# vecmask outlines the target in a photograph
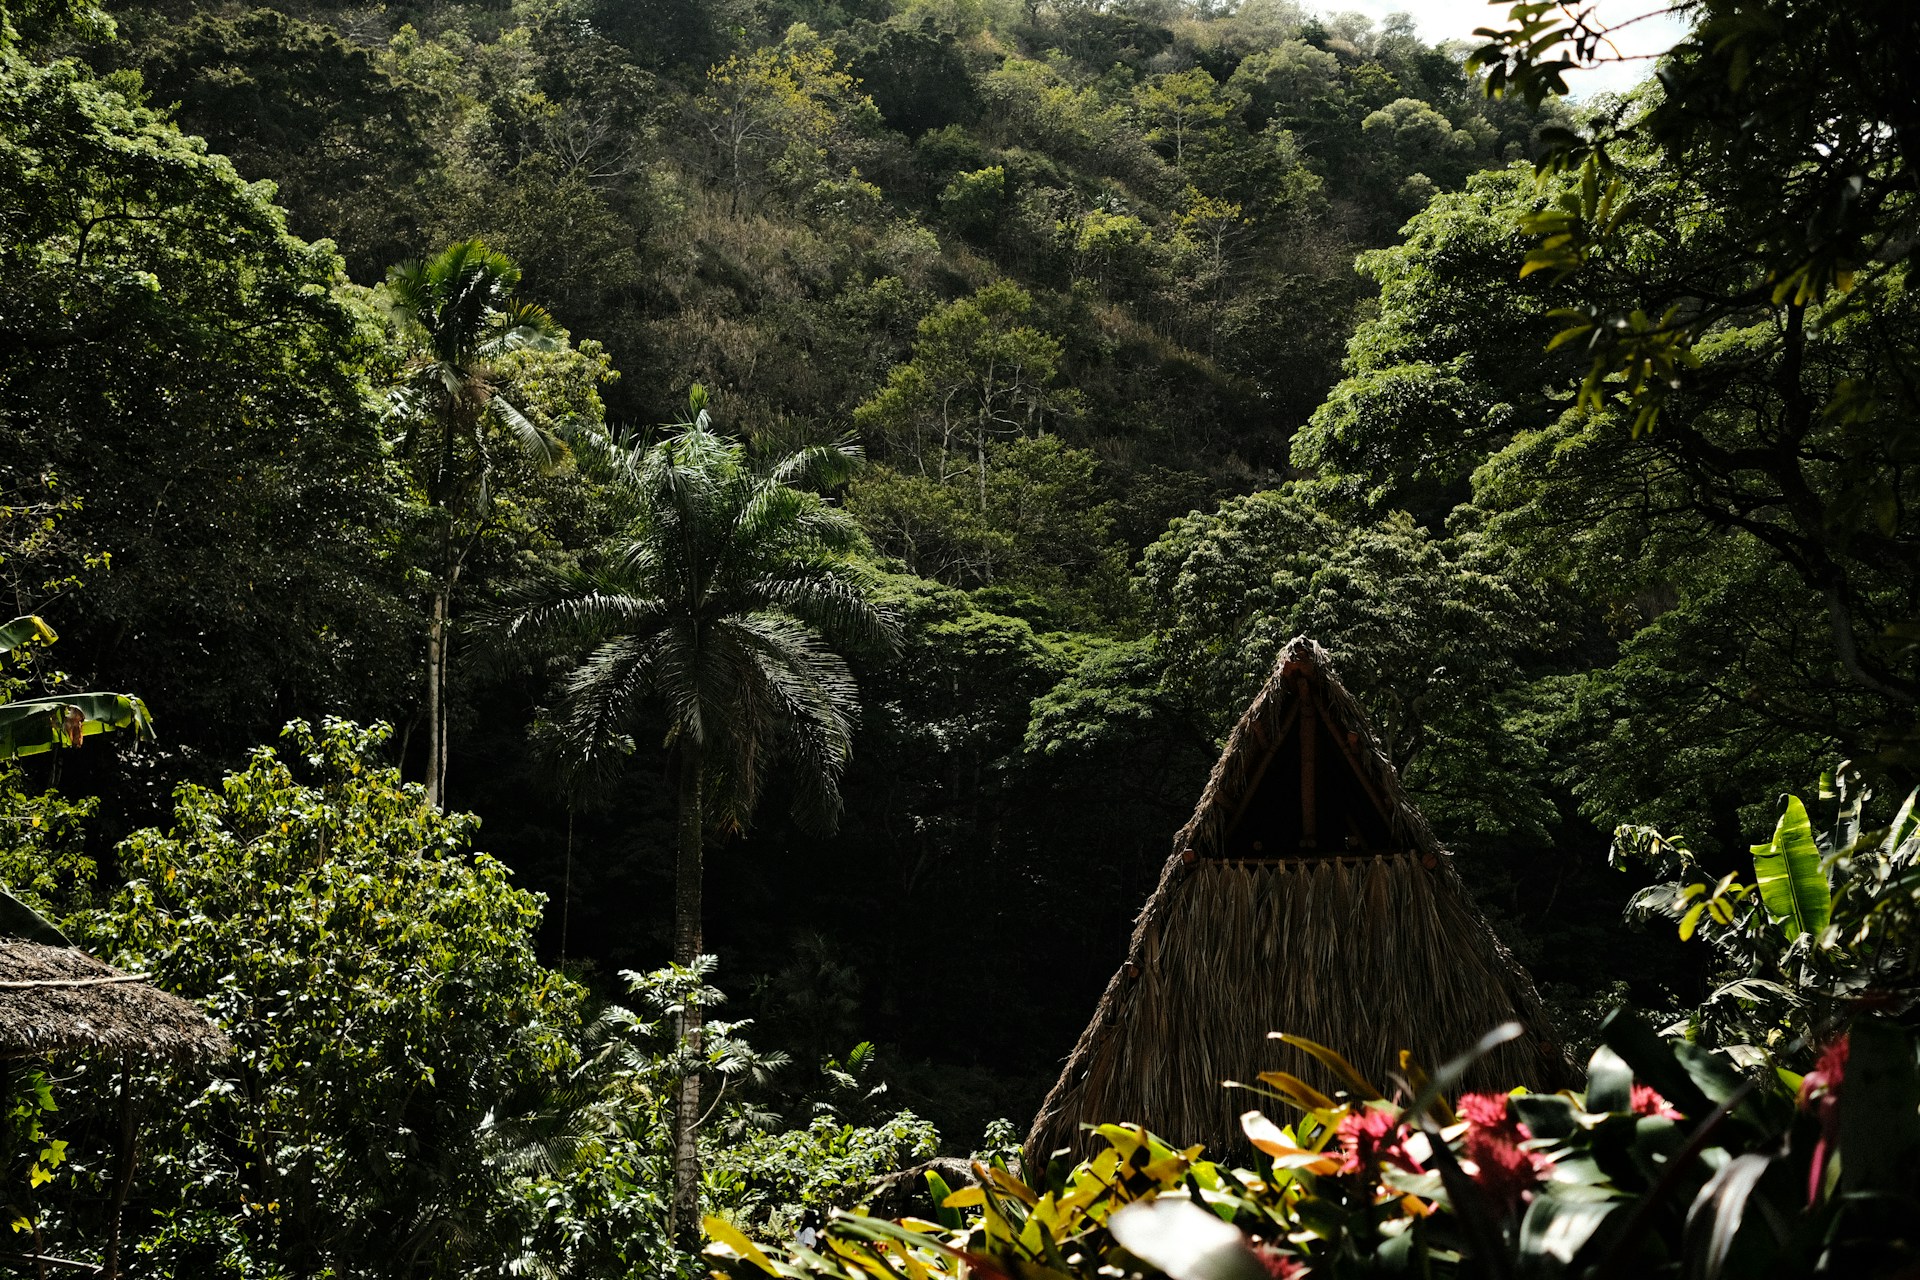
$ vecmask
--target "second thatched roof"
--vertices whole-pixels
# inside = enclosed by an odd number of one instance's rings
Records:
[[[225,1055],[233,1046],[215,1023],[197,1006],[78,950],[16,939],[0,939],[0,1059],[78,1050],[103,1056],[201,1059]]]
[[[1141,1123],[1177,1143],[1201,1142],[1217,1152],[1244,1144],[1236,1119],[1259,1099],[1223,1090],[1222,1082],[1282,1069],[1331,1091],[1337,1085],[1311,1057],[1267,1039],[1269,1031],[1298,1034],[1341,1052],[1384,1088],[1407,1048],[1426,1066],[1439,1065],[1499,1023],[1518,1020],[1528,1034],[1495,1050],[1469,1077],[1471,1087],[1561,1087],[1569,1072],[1553,1024],[1530,979],[1494,934],[1377,744],[1364,712],[1339,681],[1324,649],[1303,636],[1286,646],[1269,681],[1237,725],[1136,924],[1127,953],[1035,1121],[1025,1148],[1038,1159],[1061,1147],[1087,1150],[1082,1123]]]

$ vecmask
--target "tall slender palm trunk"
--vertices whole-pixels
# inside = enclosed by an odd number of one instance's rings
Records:
[[[425,774],[426,800],[436,808],[443,806],[446,769],[446,716],[445,699],[450,591],[442,585],[434,590],[430,604],[426,662],[426,716],[428,732],[428,757]]]
[[[456,543],[454,517],[450,511],[443,513],[440,554],[440,573],[430,599],[426,663],[426,715],[429,737],[425,784],[428,803],[439,809],[445,806],[449,744],[449,713],[448,682],[452,641],[451,613],[455,591],[467,551]]]
[[[689,965],[702,953],[703,803],[702,787],[703,759],[699,744],[683,740],[679,752],[678,807],[674,957],[676,964]],[[690,1252],[698,1248],[700,1236],[698,1125],[700,1117],[700,1079],[697,1071],[690,1071],[677,1086],[673,1112],[673,1184],[670,1227],[679,1246]],[[702,1014],[699,1006],[688,1003],[679,1019],[678,1036],[697,1059],[702,1047]]]

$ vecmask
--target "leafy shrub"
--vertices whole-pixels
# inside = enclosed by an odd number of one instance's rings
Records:
[[[736,1189],[735,1216],[764,1219],[768,1236],[782,1235],[808,1210],[823,1211],[837,1204],[860,1201],[876,1178],[937,1154],[940,1138],[932,1124],[906,1110],[874,1125],[856,1125],[822,1114],[805,1127],[755,1135],[712,1153],[709,1180],[725,1182]]]
[[[944,214],[961,230],[974,234],[982,234],[992,229],[1004,207],[1007,194],[1007,178],[1004,165],[994,165],[957,174],[939,194],[939,204]]]
[[[1822,777],[1815,808],[1831,807],[1830,828],[1818,833],[1806,802],[1789,794],[1770,840],[1752,846],[1755,877],[1749,884],[1731,872],[1709,883],[1692,878],[1703,873],[1686,843],[1645,827],[1623,826],[1615,834],[1613,858],[1645,862],[1669,879],[1636,895],[1629,912],[1675,918],[1683,938],[1700,937],[1714,950],[1716,984],[1705,1000],[1671,1031],[1715,1048],[1746,1070],[1805,1070],[1861,1006],[1904,1016],[1920,1004],[1920,887],[1920,792],[1909,794],[1889,825],[1876,827],[1865,820],[1871,793],[1843,767]]]
[[[5,1099],[12,1139],[0,1158],[0,1190],[37,1249],[69,1258],[97,1257],[122,1094],[145,1106],[138,1180],[126,1218],[128,1250],[154,1275],[693,1276],[699,1261],[674,1249],[667,1232],[671,1098],[689,1071],[722,1081],[704,1121],[705,1205],[738,1221],[776,1229],[938,1148],[934,1127],[908,1113],[867,1121],[877,1085],[871,1045],[820,1065],[825,1088],[799,1095],[775,1081],[789,1057],[749,1046],[744,1021],[708,1020],[697,1051],[675,1034],[682,1009],[718,1005],[713,958],[627,978],[634,1009],[610,1007],[588,1022],[583,993],[533,954],[540,899],[513,886],[503,864],[469,848],[477,820],[436,810],[379,757],[389,731],[330,719],[317,728],[298,721],[217,787],[180,787],[172,829],[136,831],[115,852],[127,881],[105,907],[68,916],[68,927],[103,954],[204,1005],[237,1047],[210,1071],[138,1073],[81,1061],[54,1078],[20,1074]],[[78,851],[79,809],[16,793],[11,775],[0,771],[0,798],[51,833],[0,858],[34,904],[55,909],[87,894],[92,866]],[[58,1106],[60,1137],[42,1131],[41,1116]],[[775,1107],[804,1114],[792,1128]]]
[[[1474,1059],[1521,1031],[1511,1023],[1429,1077],[1403,1053],[1391,1098],[1332,1050],[1292,1038],[1345,1084],[1332,1098],[1283,1073],[1263,1073],[1258,1090],[1298,1113],[1286,1128],[1251,1110],[1241,1120],[1253,1160],[1235,1168],[1121,1123],[1098,1127],[1106,1147],[1076,1167],[1058,1159],[1023,1183],[1002,1159],[973,1166],[981,1185],[954,1192],[929,1175],[940,1222],[835,1215],[820,1246],[773,1258],[726,1223],[711,1221],[708,1254],[734,1280],[762,1273],[807,1280],[980,1276],[1200,1280],[1407,1275],[1450,1277],[1911,1275],[1920,1245],[1920,1033],[1901,1019],[1917,1002],[1910,941],[1920,882],[1920,816],[1910,795],[1888,828],[1865,827],[1866,794],[1842,775],[1824,779],[1821,798],[1837,802],[1833,830],[1816,838],[1805,804],[1790,796],[1772,839],[1754,847],[1756,882],[1668,883],[1645,893],[1641,906],[1674,914],[1686,936],[1702,933],[1718,951],[1726,979],[1698,1013],[1661,1036],[1624,1008],[1602,1022],[1583,1091],[1452,1094]],[[1695,866],[1682,843],[1623,827],[1615,849],[1682,874]]]
[[[1920,1234],[1912,1209],[1920,1183],[1920,1086],[1912,1032],[1877,1019],[1858,1022],[1796,1089],[1744,1080],[1718,1056],[1692,1045],[1669,1045],[1624,1010],[1609,1018],[1582,1092],[1447,1095],[1473,1054],[1427,1077],[1412,1066],[1396,1083],[1403,1102],[1389,1102],[1331,1051],[1317,1050],[1351,1085],[1335,1100],[1276,1073],[1268,1081],[1301,1115],[1286,1128],[1251,1110],[1242,1122],[1257,1157],[1243,1168],[1203,1160],[1200,1148],[1178,1149],[1132,1125],[1100,1126],[1106,1147],[1076,1167],[1057,1160],[1030,1186],[1002,1167],[975,1166],[983,1184],[943,1196],[940,1222],[835,1215],[821,1247],[774,1259],[723,1223],[711,1222],[709,1254],[724,1275],[863,1280],[879,1276],[1165,1276],[1173,1280],[1256,1280],[1263,1276],[1700,1275],[1892,1274],[1910,1265]]]
[[[185,1079],[172,1084],[179,1107],[152,1133],[144,1193],[165,1215],[145,1244],[161,1271],[184,1275],[242,1267],[240,1255],[275,1257],[292,1268],[358,1274],[381,1271],[392,1258],[412,1258],[433,1274],[456,1275],[490,1260],[505,1198],[485,1159],[484,1123],[498,1105],[574,1062],[581,993],[533,955],[540,900],[511,885],[505,866],[468,848],[477,820],[438,812],[376,756],[388,732],[330,719],[317,730],[299,721],[218,787],[181,786],[172,831],[136,831],[116,851],[127,882],[108,906],[78,922],[90,941],[113,959],[206,1006],[238,1050],[204,1092]]]

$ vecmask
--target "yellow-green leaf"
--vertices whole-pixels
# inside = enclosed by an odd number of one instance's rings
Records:
[[[778,1275],[777,1271],[766,1255],[741,1232],[725,1219],[710,1215],[703,1219],[703,1227],[711,1240],[731,1250],[734,1255],[750,1263],[771,1275]]]
[[[1356,1098],[1363,1100],[1377,1099],[1384,1096],[1376,1086],[1368,1080],[1346,1059],[1336,1051],[1303,1037],[1286,1033],[1270,1033],[1270,1038],[1276,1038],[1307,1053],[1329,1069]]]
[[[1790,795],[1770,843],[1751,846],[1762,901],[1770,916],[1780,922],[1789,941],[1806,932],[1817,932],[1828,924],[1831,914],[1831,893],[1805,807],[1798,797]]]
[[[1291,1074],[1277,1071],[1259,1073],[1258,1079],[1278,1091],[1285,1100],[1307,1111],[1324,1111],[1336,1109],[1333,1100]]]

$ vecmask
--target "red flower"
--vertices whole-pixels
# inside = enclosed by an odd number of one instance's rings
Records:
[[[1817,1061],[1815,1068],[1803,1078],[1799,1093],[1799,1101],[1803,1106],[1813,1100],[1817,1112],[1823,1102],[1831,1106],[1834,1092],[1843,1081],[1850,1048],[1850,1039],[1845,1033],[1829,1043]]]
[[[1808,1188],[1808,1205],[1816,1203],[1823,1182],[1828,1157],[1837,1136],[1838,1112],[1838,1089],[1844,1079],[1850,1046],[1849,1038],[1844,1032],[1824,1049],[1814,1068],[1803,1077],[1798,1099],[1800,1105],[1811,1111],[1820,1123],[1821,1132],[1812,1154]]]
[[[1304,1280],[1308,1273],[1306,1266],[1296,1258],[1283,1252],[1271,1244],[1264,1243],[1254,1246],[1253,1252],[1260,1263],[1275,1280]]]
[[[1508,1129],[1528,1137],[1525,1126],[1511,1116],[1508,1094],[1468,1093],[1460,1097],[1457,1112],[1475,1128]]]
[[[1424,1172],[1417,1160],[1407,1153],[1404,1145],[1411,1134],[1394,1114],[1373,1108],[1365,1108],[1348,1114],[1340,1123],[1337,1134],[1344,1156],[1339,1173],[1372,1172],[1383,1159],[1409,1172]]]
[[[1511,1211],[1530,1198],[1551,1164],[1550,1158],[1520,1146],[1533,1136],[1511,1111],[1507,1094],[1468,1094],[1462,1095],[1457,1110],[1468,1123],[1463,1150],[1475,1181],[1503,1210]]]
[[[1677,1120],[1685,1118],[1663,1096],[1650,1086],[1636,1083],[1632,1086],[1630,1109],[1636,1115]]]

